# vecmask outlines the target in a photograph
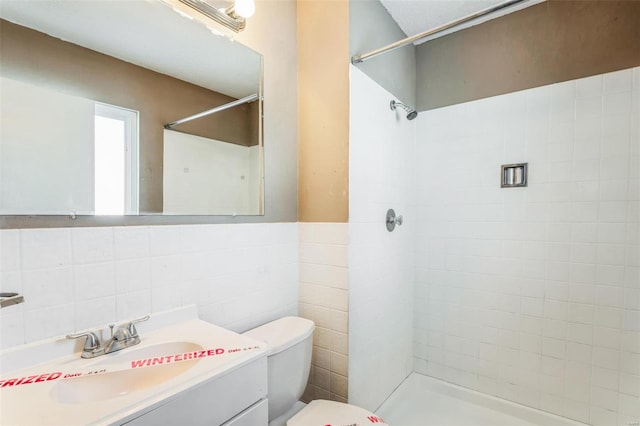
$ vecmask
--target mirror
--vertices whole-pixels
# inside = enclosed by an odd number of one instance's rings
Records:
[[[41,0],[1,0],[0,11],[0,215],[263,215],[262,56],[208,27],[163,0]]]

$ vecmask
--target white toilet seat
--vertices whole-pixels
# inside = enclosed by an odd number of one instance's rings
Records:
[[[371,426],[388,426],[381,418],[366,410],[356,406],[333,401],[323,400],[314,400],[290,419],[286,422],[287,426],[340,426],[344,425]]]

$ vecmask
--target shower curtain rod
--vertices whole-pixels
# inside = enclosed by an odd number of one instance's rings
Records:
[[[243,98],[224,104],[194,115],[178,120],[165,124],[164,128],[170,130],[173,126],[187,122],[222,111],[245,103],[249,103],[253,101],[258,99],[258,94],[253,94]]]
[[[509,0],[502,3],[487,8],[466,16],[442,25],[418,34],[406,38],[383,47],[361,55],[354,55],[351,59],[351,63],[355,65],[382,54],[396,49],[402,47],[429,36],[443,31],[497,11],[529,0]]]

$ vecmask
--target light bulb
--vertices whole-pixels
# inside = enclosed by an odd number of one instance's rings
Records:
[[[254,15],[255,9],[255,5],[254,0],[235,0],[234,10],[237,15],[244,18],[248,18]]]

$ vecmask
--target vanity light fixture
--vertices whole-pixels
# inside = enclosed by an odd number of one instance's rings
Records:
[[[255,11],[255,5],[254,0],[236,0],[230,5],[225,8],[217,8],[213,6],[211,1],[205,0],[180,0],[180,1],[201,13],[235,32],[239,32],[245,29],[246,23],[246,19],[252,16]]]

